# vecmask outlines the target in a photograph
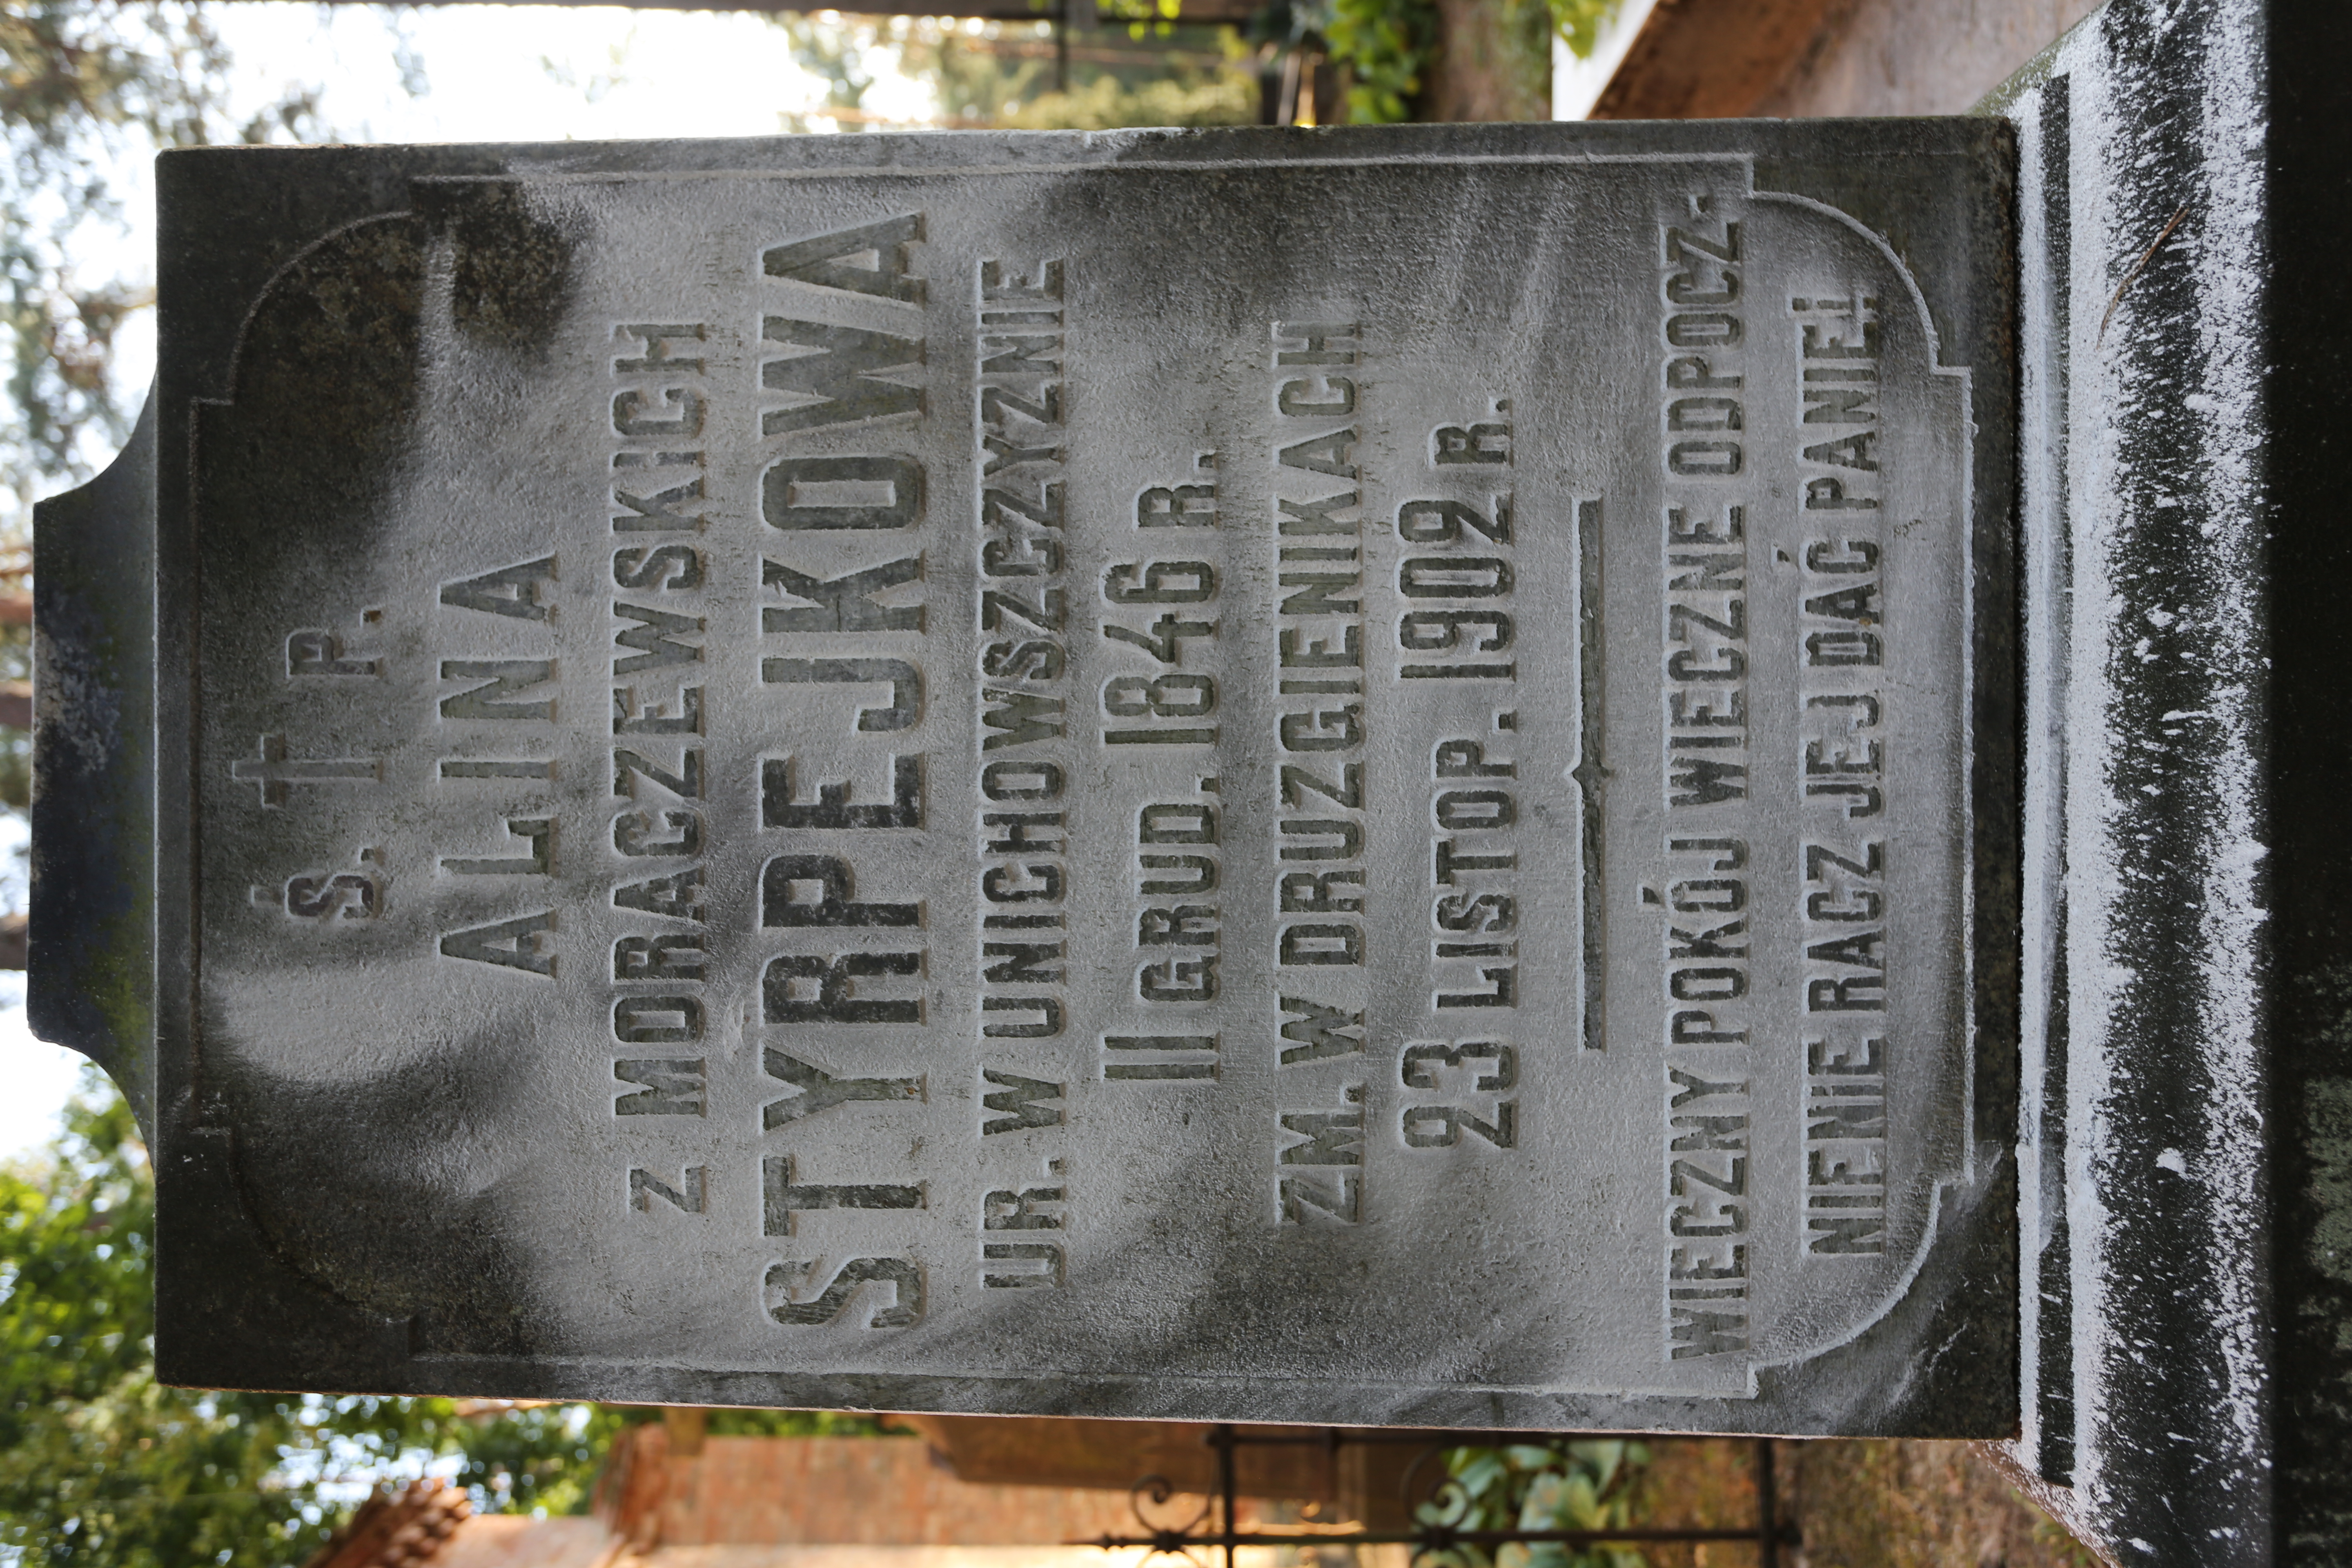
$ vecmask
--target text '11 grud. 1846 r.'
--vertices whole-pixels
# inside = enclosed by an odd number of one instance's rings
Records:
[[[1783,130],[1772,181],[1730,130],[1689,127],[1665,146],[1549,129],[1510,155],[1439,133],[1389,160],[1255,138],[921,142],[901,161],[758,143],[674,168],[657,152],[409,163],[398,203],[319,234],[270,278],[193,426],[198,1051],[163,1066],[164,1147],[218,1148],[236,1215],[297,1286],[404,1331],[373,1378],[404,1386],[796,1403],[1392,1421],[1763,1425],[1831,1421],[1845,1346],[1936,1326],[1972,1157],[1975,552],[1987,388],[1938,331],[1976,343],[1986,300],[1929,298],[1874,228],[1806,195]],[[1947,215],[1985,154],[1966,127],[1921,131],[1906,201]],[[166,1329],[174,1372],[201,1373],[206,1339]],[[211,154],[166,166],[185,194],[222,164]],[[321,344],[355,368],[322,395]]]

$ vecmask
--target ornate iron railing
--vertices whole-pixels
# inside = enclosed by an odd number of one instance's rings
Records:
[[[1180,1525],[1155,1522],[1148,1509],[1165,1506],[1178,1492],[1172,1482],[1159,1475],[1145,1476],[1131,1488],[1132,1510],[1143,1534],[1106,1535],[1087,1543],[1108,1550],[1145,1547],[1150,1554],[1190,1555],[1195,1547],[1223,1551],[1224,1568],[1234,1568],[1236,1552],[1245,1546],[1412,1545],[1414,1563],[1450,1555],[1459,1563],[1459,1548],[1554,1542],[1569,1546],[1679,1542],[1748,1542],[1757,1545],[1762,1568],[1779,1568],[1781,1548],[1801,1543],[1796,1527],[1778,1515],[1772,1443],[1767,1438],[1755,1440],[1756,1524],[1739,1528],[1628,1528],[1610,1530],[1478,1530],[1441,1522],[1417,1522],[1405,1530],[1289,1532],[1239,1529],[1235,1449],[1246,1446],[1320,1445],[1332,1453],[1349,1445],[1412,1444],[1424,1447],[1401,1482],[1407,1518],[1423,1519],[1419,1504],[1440,1497],[1448,1479],[1441,1466],[1425,1498],[1415,1494],[1423,1467],[1433,1456],[1459,1447],[1546,1443],[1627,1435],[1510,1432],[1391,1432],[1327,1428],[1315,1436],[1249,1433],[1219,1424],[1204,1438],[1217,1453],[1217,1487],[1192,1519]]]

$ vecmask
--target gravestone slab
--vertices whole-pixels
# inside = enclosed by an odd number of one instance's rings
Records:
[[[201,1384],[1236,1419],[1990,1435],[2013,1429],[2013,823],[2010,135],[1996,121],[806,139],[736,144],[174,153],[163,160],[163,355],[150,454],[43,519],[41,586],[53,714],[110,713],[44,734],[43,865],[77,865],[81,911],[39,929],[43,1026],[112,1062],[158,1140],[163,1374]],[[137,769],[152,722],[152,823],[98,791]]]

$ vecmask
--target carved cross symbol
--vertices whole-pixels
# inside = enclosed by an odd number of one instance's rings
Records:
[[[232,763],[232,776],[238,781],[258,785],[260,803],[268,808],[284,805],[293,785],[382,782],[382,763],[375,759],[288,761],[286,739],[281,733],[260,736],[257,759],[241,759]]]

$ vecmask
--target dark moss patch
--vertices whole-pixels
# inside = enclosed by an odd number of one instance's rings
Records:
[[[500,182],[445,186],[420,204],[455,242],[452,313],[459,331],[518,357],[544,360],[572,292],[572,260],[580,236],[533,213],[518,184]]]

